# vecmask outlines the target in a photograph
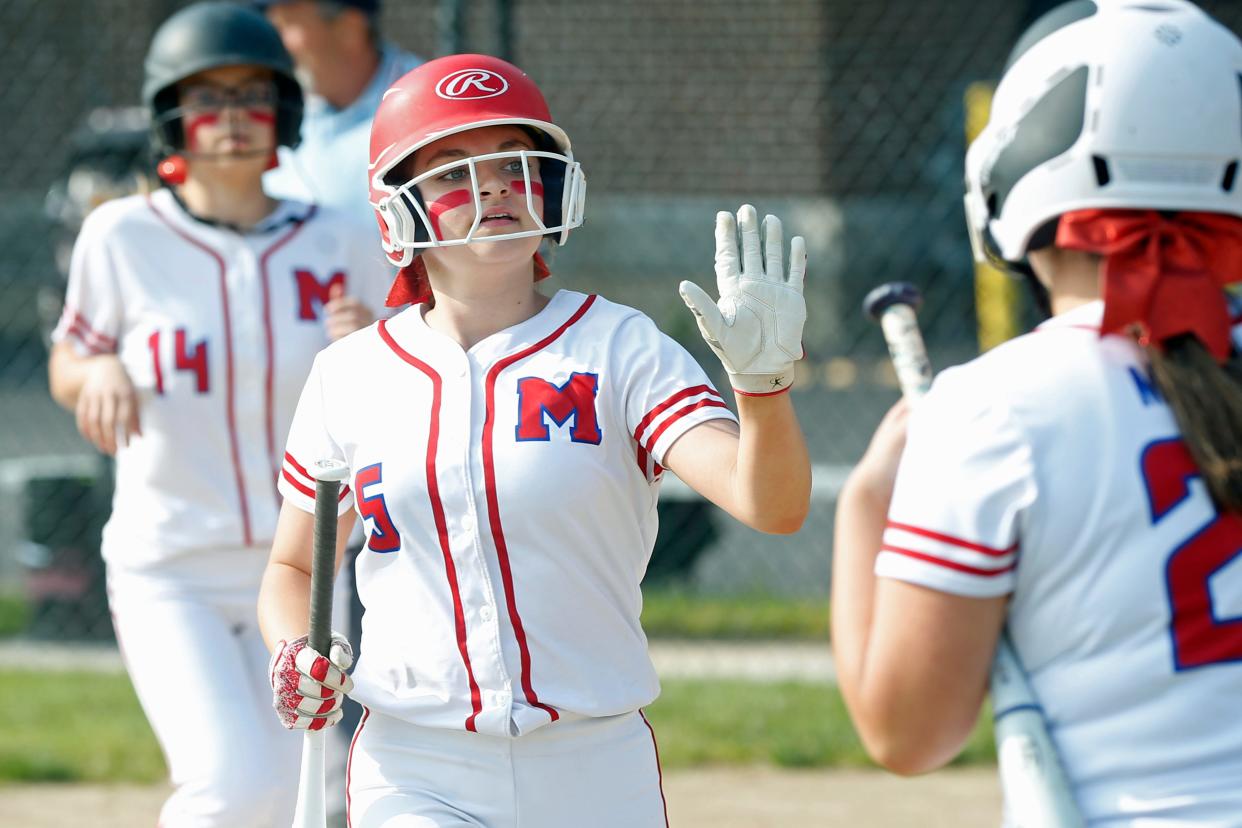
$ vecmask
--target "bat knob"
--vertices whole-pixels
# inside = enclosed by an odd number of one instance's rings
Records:
[[[876,287],[867,294],[863,302],[863,309],[866,314],[873,319],[878,320],[885,310],[895,305],[904,304],[917,310],[921,304],[923,298],[918,288],[909,282],[889,282]]]
[[[349,466],[344,462],[333,459],[324,459],[312,462],[309,471],[311,476],[319,481],[328,482],[343,482],[349,477]]]

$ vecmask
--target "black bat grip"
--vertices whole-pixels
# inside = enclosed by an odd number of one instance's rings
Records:
[[[317,480],[315,506],[309,620],[308,646],[326,657],[331,645],[331,624],[333,589],[337,536],[338,499],[341,482],[332,480]]]

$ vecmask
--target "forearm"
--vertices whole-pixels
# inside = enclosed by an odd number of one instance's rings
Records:
[[[859,483],[857,476],[851,475],[840,495],[836,512],[831,585],[831,638],[839,685],[848,706],[857,718],[856,703],[862,694],[868,641],[870,637],[875,595],[874,563],[879,551],[886,518],[887,502]]]
[[[809,511],[811,480],[811,465],[805,442],[789,393],[766,397],[736,396],[741,427],[736,459],[732,472],[732,487],[739,518],[754,528],[771,533],[793,533],[801,527]]]
[[[870,756],[888,769],[901,774],[919,774],[941,767],[954,757],[968,739],[984,695],[987,664],[1003,614],[1003,600],[962,599],[904,582],[875,578],[874,569],[886,524],[890,496],[869,486],[867,476],[854,473],[838,499],[832,573],[832,643],[838,683],[857,730]]]
[[[258,618],[263,638],[271,651],[280,640],[289,641],[306,634],[309,628],[310,577],[308,573],[288,563],[273,561],[268,564],[263,577],[258,600]]]
[[[262,635],[269,648],[274,648],[275,642],[292,640],[308,633],[314,520],[313,515],[286,502],[280,512],[271,555],[262,580],[258,600],[258,618]],[[338,572],[356,515],[350,510],[338,518],[335,567]]]

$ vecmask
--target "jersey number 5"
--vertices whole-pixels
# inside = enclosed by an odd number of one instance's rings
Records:
[[[358,509],[364,520],[370,522],[367,546],[371,551],[382,553],[393,552],[400,549],[401,539],[387,508],[383,492],[366,495],[366,487],[382,482],[382,463],[376,463],[359,470],[356,475],[354,489],[358,502]]]
[[[207,343],[206,339],[195,344],[192,353],[187,349],[187,336],[185,328],[179,328],[174,331],[174,369],[194,372],[196,392],[200,394],[209,393],[209,380],[207,356]],[[161,332],[157,330],[150,335],[148,342],[153,362],[156,394],[165,394],[164,379],[160,349]]]
[[[1175,668],[1182,670],[1242,659],[1242,618],[1218,618],[1213,609],[1210,578],[1242,554],[1242,516],[1220,513],[1181,543],[1167,558],[1165,576],[1171,615],[1170,627]],[[1141,465],[1148,496],[1152,524],[1158,523],[1190,496],[1189,481],[1200,474],[1187,448],[1180,438],[1152,442],[1143,451]]]

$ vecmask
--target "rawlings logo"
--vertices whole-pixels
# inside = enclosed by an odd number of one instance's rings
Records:
[[[443,98],[453,100],[474,100],[494,97],[502,94],[507,90],[509,85],[506,79],[499,74],[483,69],[463,69],[444,77],[437,85],[435,90],[437,95]]]

